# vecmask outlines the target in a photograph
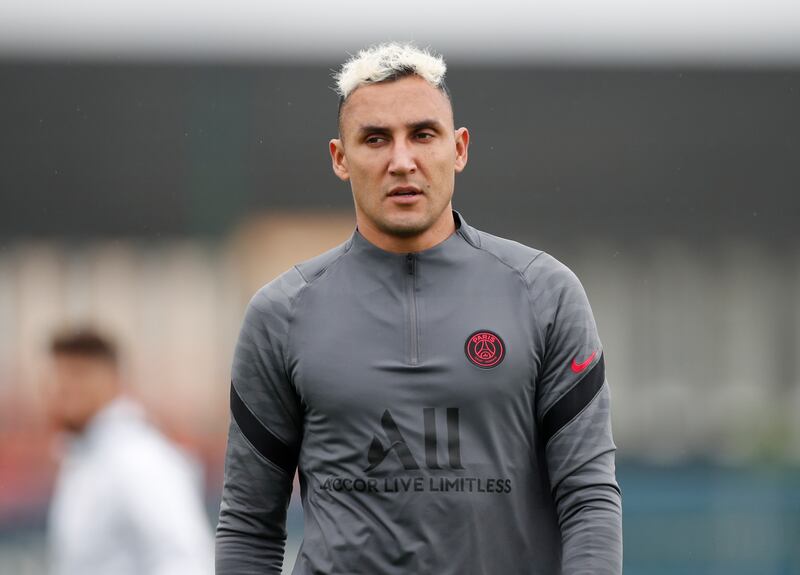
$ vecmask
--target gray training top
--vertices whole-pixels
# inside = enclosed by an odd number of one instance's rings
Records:
[[[566,266],[544,252],[474,229],[455,211],[457,231],[433,248],[410,254],[389,253],[368,242],[356,229],[345,243],[288,271],[262,288],[249,303],[232,367],[231,414],[223,493],[216,538],[217,574],[280,574],[284,554],[286,514],[294,473],[298,468],[304,514],[304,539],[292,574],[443,575],[608,575],[621,573],[621,498],[615,475],[608,386],[605,381],[603,353],[591,310],[580,281]]]

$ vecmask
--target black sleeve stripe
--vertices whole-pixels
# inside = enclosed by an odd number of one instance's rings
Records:
[[[288,473],[293,476],[297,463],[298,453],[275,435],[260,422],[241,399],[231,381],[230,403],[232,415],[236,423],[245,437],[262,456]]]
[[[543,444],[546,445],[553,436],[566,425],[588,405],[597,394],[605,381],[604,358],[602,354],[600,359],[584,377],[568,392],[555,403],[544,416],[542,424]]]

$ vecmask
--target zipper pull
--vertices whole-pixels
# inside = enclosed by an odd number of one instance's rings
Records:
[[[413,254],[411,253],[410,253],[406,255],[407,271],[409,275],[414,275],[415,269],[415,259]]]

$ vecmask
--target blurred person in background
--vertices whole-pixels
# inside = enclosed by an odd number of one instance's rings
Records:
[[[609,394],[601,345],[584,288],[568,268],[547,253],[472,228],[452,206],[455,175],[467,166],[468,129],[455,127],[443,60],[411,45],[390,43],[363,50],[344,65],[336,77],[340,97],[339,137],[328,144],[335,174],[352,185],[357,227],[345,243],[288,271],[261,289],[249,303],[234,355],[230,396],[232,414],[216,546],[217,574],[281,573],[286,534],[285,521],[294,473],[299,468],[305,535],[293,571],[297,575],[326,574],[619,575],[622,561],[621,499],[615,473]]]
[[[46,388],[48,414],[53,424],[68,435],[50,510],[48,532],[51,571],[52,575],[206,575],[213,572],[213,543],[210,527],[201,498],[199,474],[188,458],[146,420],[142,407],[124,393],[116,345],[111,340],[89,327],[57,332],[50,344],[50,368]]]

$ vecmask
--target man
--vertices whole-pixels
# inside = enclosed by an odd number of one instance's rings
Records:
[[[574,274],[548,254],[477,230],[451,207],[455,176],[467,165],[469,138],[467,128],[455,128],[442,60],[409,45],[383,44],[361,52],[342,67],[337,77],[340,95],[339,138],[329,142],[333,171],[353,189],[357,227],[346,243],[295,267],[261,289],[249,303],[233,361],[231,395],[232,414],[216,549],[217,574],[281,573],[286,509],[297,467],[305,518],[304,539],[294,567],[294,574],[604,575],[621,573],[621,502],[614,470],[614,454],[602,350],[585,292]]]
[[[111,341],[91,329],[83,328],[57,334],[51,342],[52,371],[47,390],[49,416],[56,426],[72,435],[58,478],[50,512],[49,533],[52,573],[58,575],[193,575],[213,572],[212,535],[199,493],[196,474],[189,462],[144,419],[141,407],[123,395],[116,348]]]

